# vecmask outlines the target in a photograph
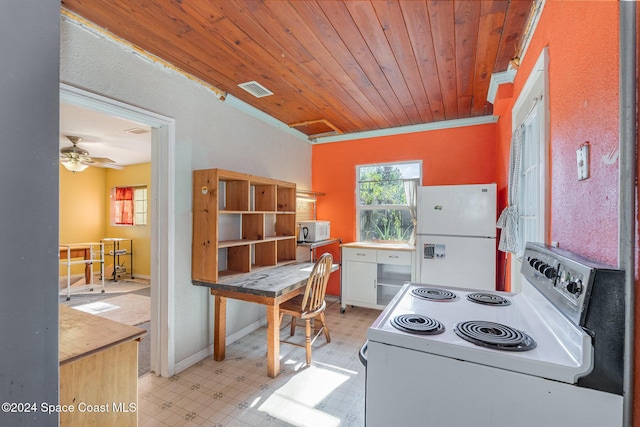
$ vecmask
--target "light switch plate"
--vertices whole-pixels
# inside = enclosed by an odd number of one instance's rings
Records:
[[[576,151],[577,159],[577,163],[578,179],[583,180],[589,178],[589,144],[584,144]]]

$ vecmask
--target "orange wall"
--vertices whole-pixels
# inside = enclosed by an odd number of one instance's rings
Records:
[[[551,186],[551,229],[547,240],[559,242],[561,247],[615,266],[618,262],[618,223],[619,69],[619,28],[618,1],[570,1],[548,0],[528,51],[518,72],[513,87],[513,98],[505,98],[496,103],[495,113],[501,115],[497,128],[499,153],[507,153],[510,141],[510,111],[532,70],[533,65],[546,45],[549,49],[549,93]],[[583,142],[589,142],[591,148],[590,179],[577,181],[576,151]],[[640,405],[634,404],[634,426],[640,426]],[[640,396],[637,377],[640,373],[640,366],[636,363],[635,402]],[[636,354],[640,354],[640,335],[636,337]],[[507,169],[508,161],[499,166],[499,175]],[[637,319],[635,329],[638,335],[640,324]]]
[[[356,164],[415,159],[424,159],[424,184],[450,184],[477,181],[494,181],[498,183],[500,208],[505,205],[511,128],[511,110],[544,46],[549,48],[549,92],[551,196],[549,241],[557,241],[562,247],[609,264],[616,265],[618,256],[618,215],[619,67],[619,21],[617,1],[575,1],[547,0],[536,30],[513,84],[500,87],[493,113],[501,117],[496,125],[458,130],[439,131],[313,146],[313,189],[328,193],[319,203],[319,218],[332,220],[333,233],[348,242],[355,238],[355,206],[354,185]],[[576,149],[587,140],[591,146],[590,179],[577,181]],[[634,426],[640,427],[640,404],[634,406]],[[640,382],[636,380],[635,394],[640,397]],[[640,374],[640,364],[636,363],[636,379]],[[636,332],[640,335],[640,323],[636,322]],[[462,143],[462,149],[453,147]]]
[[[617,243],[618,164],[617,157],[619,116],[618,75],[618,1],[566,1],[548,0],[533,38],[513,85],[513,98],[496,108],[502,114],[498,124],[499,141],[497,150],[507,156],[507,161],[500,166],[500,174],[507,170],[511,128],[510,111],[531,72],[534,64],[545,46],[549,47],[549,93],[551,188],[551,228],[548,241],[557,241],[560,246],[610,264],[617,264]],[[577,181],[576,151],[586,141],[591,146],[590,179]]]
[[[319,198],[317,212],[318,219],[331,221],[332,236],[341,237],[344,243],[355,241],[356,236],[355,173],[356,165],[414,160],[421,160],[423,164],[423,185],[466,184],[496,182],[496,124],[490,124],[364,139],[349,141],[314,145],[312,150],[312,190],[327,193]],[[334,295],[340,295],[339,279],[335,273],[329,283],[327,292]],[[333,256],[339,257],[338,249],[334,249]]]

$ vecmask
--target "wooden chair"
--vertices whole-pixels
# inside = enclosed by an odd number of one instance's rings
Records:
[[[280,325],[281,327],[284,315],[292,315],[290,336],[295,335],[296,319],[299,318],[305,321],[305,344],[303,345],[285,340],[280,340],[282,342],[306,348],[306,361],[307,365],[311,365],[311,346],[318,336],[323,332],[325,336],[327,343],[331,341],[329,331],[326,324],[324,313],[326,305],[325,300],[325,295],[327,283],[331,272],[333,258],[331,254],[325,253],[318,260],[314,266],[309,278],[303,295],[299,295],[285,302],[280,305]],[[311,320],[314,319],[315,336],[311,339]],[[322,326],[319,328],[316,322],[320,322]]]

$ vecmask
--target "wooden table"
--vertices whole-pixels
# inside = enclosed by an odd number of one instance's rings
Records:
[[[108,425],[113,426],[137,426],[138,370],[138,342],[147,332],[143,329],[80,311],[60,304],[59,309],[59,350],[60,378],[60,405],[73,405],[74,411],[60,412],[60,426]]]
[[[248,273],[233,275],[220,278],[217,283],[192,281],[196,285],[209,287],[214,299],[214,360],[219,361],[224,360],[226,343],[226,299],[229,298],[266,305],[267,325],[267,373],[269,377],[275,378],[280,372],[279,349],[280,351],[279,305],[299,294],[303,291],[313,267],[314,263],[294,263],[280,266],[260,268]],[[338,267],[334,265],[331,272],[336,271]]]
[[[67,245],[65,246],[60,246],[59,249],[60,252],[59,259],[65,259],[82,258],[85,260],[91,260],[91,246],[79,246]],[[87,262],[85,266],[85,284],[89,285],[92,283],[91,272],[91,263]]]

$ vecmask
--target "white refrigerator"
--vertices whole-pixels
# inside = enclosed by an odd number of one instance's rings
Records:
[[[496,234],[497,190],[495,182],[490,184],[467,185],[428,186],[418,187],[417,226],[417,253],[420,282],[425,284],[489,290],[496,290]]]

